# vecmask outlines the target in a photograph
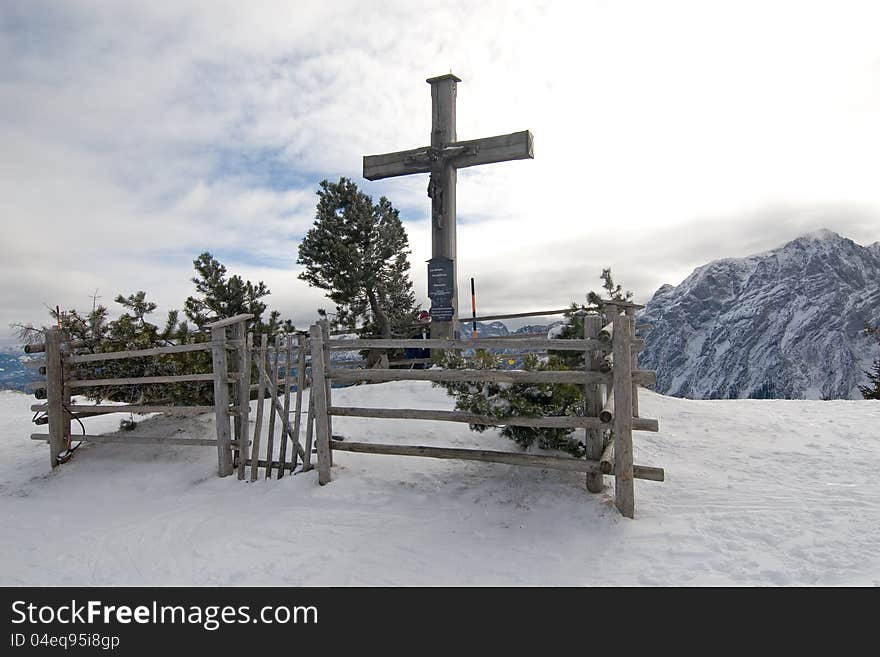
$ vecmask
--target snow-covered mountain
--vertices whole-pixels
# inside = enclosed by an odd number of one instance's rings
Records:
[[[658,290],[638,318],[652,325],[644,335],[647,345],[639,357],[640,367],[657,370],[657,392],[691,398],[861,398],[856,385],[867,383],[863,371],[869,368],[878,351],[876,343],[862,332],[865,321],[880,321],[880,242],[864,247],[829,230],[821,230],[796,239],[769,252],[738,259],[721,259],[698,268],[678,286],[665,285]]]
[[[27,384],[40,378],[35,369],[29,369],[24,366],[24,362],[34,357],[25,355],[19,349],[15,352],[0,352],[0,389],[24,390]]]

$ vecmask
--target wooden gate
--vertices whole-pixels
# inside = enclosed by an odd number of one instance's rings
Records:
[[[47,330],[44,344],[27,346],[26,353],[45,353],[45,359],[31,363],[45,372],[46,379],[38,388],[45,391],[45,403],[31,405],[31,410],[44,415],[49,434],[32,434],[31,439],[49,442],[51,467],[57,467],[72,450],[72,442],[217,446],[218,476],[227,476],[237,469],[239,479],[257,480],[260,467],[268,479],[274,471],[279,478],[294,470],[301,458],[304,470],[310,468],[309,451],[301,446],[298,439],[301,422],[303,391],[308,385],[307,363],[308,341],[302,333],[277,336],[271,349],[264,334],[259,348],[253,349],[253,335],[247,332],[247,323],[254,315],[243,314],[209,324],[210,341],[137,350],[96,353],[76,353],[87,345],[74,343],[57,327]],[[71,421],[90,416],[119,412],[188,414],[215,413],[216,438],[206,439],[167,436],[71,434]],[[205,406],[125,404],[73,404],[70,399],[81,389],[135,385],[181,383],[213,383],[213,405]],[[151,357],[196,351],[211,351],[211,371],[170,376],[146,376],[123,378],[73,378],[72,371],[76,364]],[[253,439],[249,439],[250,396],[255,389],[258,398]],[[267,441],[261,441],[264,402],[268,396],[270,410]],[[295,409],[290,409],[291,387],[296,384]],[[275,443],[276,423],[282,434],[276,447]],[[291,411],[296,417],[290,422]]]

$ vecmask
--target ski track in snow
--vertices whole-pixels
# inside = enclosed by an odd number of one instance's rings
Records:
[[[32,396],[0,390],[0,515],[3,519],[1,585],[344,585],[573,585],[578,586],[633,585],[880,585],[880,487],[876,473],[880,451],[880,403],[865,401],[795,401],[773,400],[693,401],[641,392],[642,415],[660,420],[660,433],[635,432],[635,463],[665,467],[666,482],[635,482],[636,521],[620,518],[613,506],[613,478],[605,477],[605,492],[594,496],[585,491],[581,474],[503,465],[335,452],[332,484],[319,488],[315,472],[251,483],[216,476],[216,451],[210,447],[86,445],[70,462],[50,473],[47,446],[28,437],[46,428],[30,424]],[[515,451],[517,446],[493,432],[473,433],[465,425],[423,421],[333,418],[334,431],[350,440],[479,447]],[[411,381],[333,390],[335,405],[452,409],[452,399],[426,383]],[[212,415],[182,418],[159,417],[141,422],[135,433],[211,438],[215,427]],[[113,432],[121,414],[87,419],[89,433]]]

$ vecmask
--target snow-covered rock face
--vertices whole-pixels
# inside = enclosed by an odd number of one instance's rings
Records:
[[[876,323],[880,320],[880,249],[876,243],[865,247],[825,229],[796,239],[769,252],[740,259],[722,259],[698,268],[677,287],[661,286],[638,319],[652,325],[644,334],[647,348],[639,355],[639,367],[657,370],[657,392],[691,398],[861,398],[857,386],[867,382],[864,373],[878,354],[875,341],[862,332],[866,320]]]

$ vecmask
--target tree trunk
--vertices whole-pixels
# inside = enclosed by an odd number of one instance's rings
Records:
[[[371,310],[378,326],[379,332],[382,338],[389,339],[392,337],[390,324],[387,316],[384,311],[380,306],[373,290],[368,290],[367,295]],[[389,361],[386,350],[369,350],[367,357],[367,368],[370,369],[376,368],[389,369]]]

